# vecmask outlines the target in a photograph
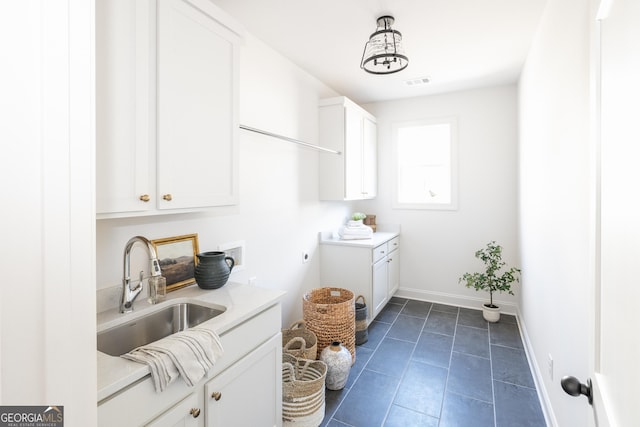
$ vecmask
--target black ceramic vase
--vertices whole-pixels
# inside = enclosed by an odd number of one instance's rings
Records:
[[[198,264],[195,268],[195,272],[194,277],[199,287],[203,289],[216,289],[221,287],[226,283],[235,263],[234,259],[228,256],[223,252],[212,251],[197,254],[198,260]]]

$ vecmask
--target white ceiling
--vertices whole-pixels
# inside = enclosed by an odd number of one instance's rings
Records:
[[[341,94],[361,103],[410,97],[512,82],[517,80],[547,0],[297,0],[213,0],[216,4],[240,22],[248,31]],[[365,42],[376,29],[376,18],[386,14],[395,16],[394,29],[401,31],[409,65],[405,70],[389,75],[372,75],[359,68]],[[428,76],[431,82],[423,87],[408,87],[403,81]]]

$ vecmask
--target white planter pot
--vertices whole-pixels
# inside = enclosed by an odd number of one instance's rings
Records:
[[[493,323],[498,322],[500,318],[500,308],[498,307],[493,308],[489,307],[488,308],[488,304],[483,304],[483,316],[486,321]]]

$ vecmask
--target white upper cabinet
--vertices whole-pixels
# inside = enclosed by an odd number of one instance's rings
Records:
[[[237,157],[235,141],[238,127],[236,110],[237,100],[237,41],[233,34],[215,19],[213,12],[201,9],[210,2],[206,1],[161,0],[158,4],[157,59],[157,153],[159,209],[189,208],[235,204],[237,192]]]
[[[97,70],[97,212],[101,217],[145,215],[170,212],[185,212],[210,207],[236,204],[238,195],[238,52],[241,29],[208,0],[101,0],[96,7]]]
[[[377,126],[374,118],[367,113],[363,118],[363,150],[362,157],[363,161],[362,176],[362,190],[363,198],[368,199],[374,199],[377,195]]]
[[[319,114],[319,124],[320,146],[341,152],[341,155],[321,152],[320,165],[320,200],[349,200],[372,199],[377,196],[377,131],[375,117],[345,97],[338,97],[320,101]]]
[[[155,151],[152,146],[155,136],[155,120],[152,94],[153,90],[152,58],[154,53],[149,47],[154,37],[153,12],[145,1],[109,0],[96,2],[96,152],[96,204],[97,212],[144,212],[153,208],[153,203],[143,201],[155,196],[151,189],[155,186],[151,157]]]

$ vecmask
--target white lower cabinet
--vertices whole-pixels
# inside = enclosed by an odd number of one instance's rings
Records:
[[[281,425],[282,415],[281,409],[282,395],[281,389],[273,386],[278,383],[276,376],[280,377],[282,360],[281,345],[281,336],[277,336],[261,346],[250,354],[213,379],[205,385],[206,427],[244,426],[251,427],[270,427]]]
[[[383,257],[373,265],[372,290],[372,309],[375,314],[379,313],[387,302],[388,294],[388,265],[387,258]]]
[[[202,411],[199,404],[199,396],[196,392],[192,394],[168,410],[151,422],[145,425],[148,427],[196,427],[200,425],[198,420],[202,415]]]
[[[208,376],[191,388],[179,377],[162,392],[155,391],[151,377],[147,376],[117,392],[98,403],[98,425],[106,427],[121,426],[139,426],[170,427],[179,426],[270,427],[282,425],[282,399],[281,306],[277,303],[219,336],[225,352]]]
[[[399,289],[400,273],[400,252],[399,247],[391,247],[392,243],[399,244],[396,240],[390,244],[388,257],[388,298],[390,299],[395,293]]]
[[[374,233],[374,238],[370,241],[353,241],[321,240],[320,250],[321,266],[321,282],[323,286],[338,287],[350,290],[354,293],[354,297],[363,294],[367,307],[367,323],[371,322],[381,311],[399,287],[399,267],[400,263],[399,238],[396,233]]]
[[[389,299],[394,295],[400,286],[400,248],[389,254],[389,291],[388,295]]]
[[[373,267],[373,311],[375,315],[379,314],[389,300],[397,290],[399,286],[399,268],[400,262],[399,240],[397,237],[374,249],[374,256],[377,260]]]

